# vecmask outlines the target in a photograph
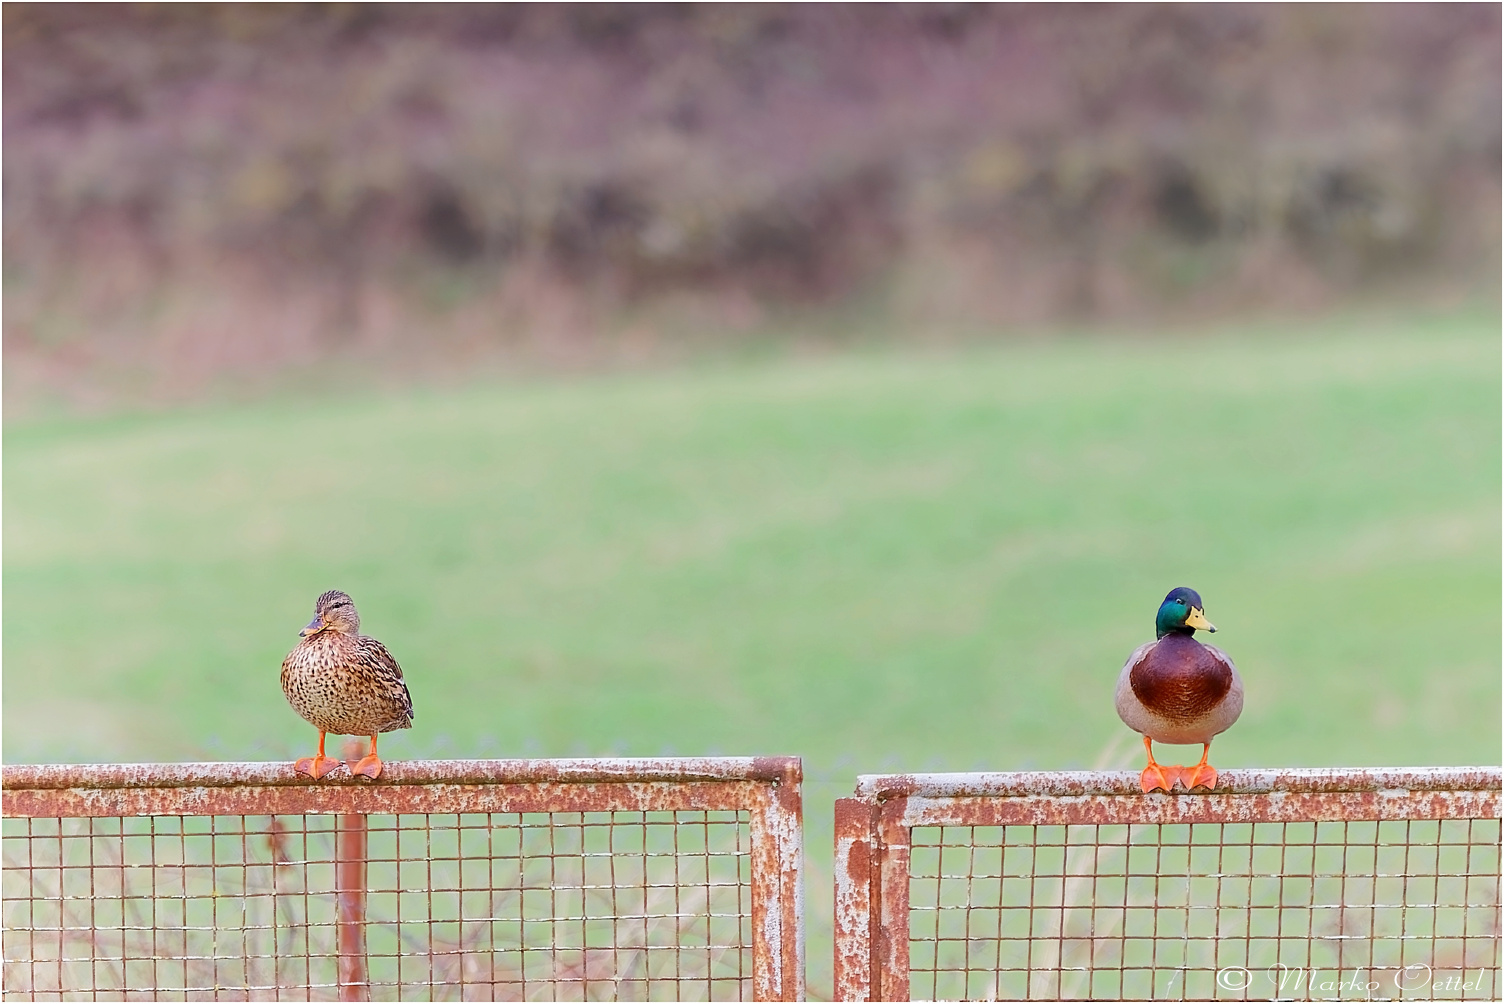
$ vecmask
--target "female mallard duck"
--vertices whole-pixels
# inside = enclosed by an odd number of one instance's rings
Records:
[[[1116,688],[1116,708],[1121,719],[1131,728],[1143,734],[1149,764],[1141,774],[1141,787],[1145,793],[1158,788],[1168,792],[1178,779],[1189,788],[1216,786],[1217,772],[1207,761],[1211,739],[1228,728],[1239,718],[1244,702],[1244,685],[1232,661],[1221,650],[1194,640],[1194,630],[1217,631],[1204,615],[1201,597],[1194,590],[1182,587],[1172,590],[1161,604],[1156,619],[1156,641],[1143,645],[1133,652],[1122,669]],[[1153,757],[1151,740],[1169,744],[1204,744],[1201,762],[1190,768],[1157,765]]]
[[[317,780],[340,765],[341,761],[325,756],[325,735],[330,732],[343,735],[370,735],[370,754],[350,766],[351,771],[374,779],[380,775],[383,765],[377,754],[377,734],[411,727],[414,715],[410,695],[397,661],[378,640],[358,634],[359,618],[350,596],[340,591],[329,591],[317,598],[314,618],[300,633],[302,639],[284,661],[281,672],[281,687],[292,708],[320,731],[317,756],[296,760],[294,769]]]

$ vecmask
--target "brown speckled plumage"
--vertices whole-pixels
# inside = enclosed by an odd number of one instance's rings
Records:
[[[303,629],[303,639],[284,660],[281,672],[281,687],[292,708],[320,731],[346,735],[369,735],[410,728],[415,714],[400,666],[390,652],[376,639],[359,634],[359,617],[348,594],[331,590],[317,598],[314,621]]]

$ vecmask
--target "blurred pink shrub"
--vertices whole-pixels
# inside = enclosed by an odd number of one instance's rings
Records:
[[[734,321],[770,304],[818,302],[876,290],[895,317],[1002,324],[1314,302],[1400,277],[1422,283],[1497,276],[1500,208],[1500,8],[1494,4],[1214,5],[302,5],[4,5],[4,229],[7,349],[58,362],[157,354],[170,381],[318,356],[333,342],[408,345],[439,329],[464,343],[552,337],[627,306],[700,298]]]

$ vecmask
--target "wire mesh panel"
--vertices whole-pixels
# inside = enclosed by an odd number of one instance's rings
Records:
[[[1501,996],[1499,771],[1465,772],[1225,772],[1226,795],[1142,795],[1134,775],[941,775],[862,779],[867,795],[837,807],[837,988],[844,999],[1495,999]]]
[[[802,996],[802,960],[798,956],[798,761],[711,761],[730,777],[709,781],[669,761],[609,761],[611,779],[532,782],[457,785],[408,783],[262,787],[156,786],[26,788],[8,769],[3,844],[4,995],[6,999],[742,1000]],[[297,812],[220,812],[249,795]],[[634,763],[645,773],[679,770],[682,780],[624,780]],[[423,764],[390,764],[391,772],[422,773]]]
[[[910,880],[910,993],[920,999],[1274,998],[1305,994],[1305,982],[1341,982],[1393,997],[1424,970],[1467,976],[1473,998],[1497,999],[1499,820],[1398,821],[923,827],[913,829]]]

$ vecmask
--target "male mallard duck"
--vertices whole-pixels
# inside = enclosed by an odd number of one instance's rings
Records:
[[[1228,728],[1239,718],[1244,702],[1244,685],[1232,661],[1221,650],[1194,640],[1194,630],[1217,631],[1204,615],[1201,597],[1192,589],[1181,587],[1171,591],[1160,606],[1156,619],[1156,641],[1140,646],[1129,657],[1120,674],[1116,691],[1116,709],[1123,722],[1143,735],[1149,764],[1140,775],[1144,793],[1159,788],[1168,792],[1179,779],[1188,788],[1216,786],[1217,772],[1207,761],[1211,739]],[[1161,766],[1154,761],[1151,740],[1169,744],[1204,744],[1203,756],[1195,767]]]
[[[358,634],[359,618],[350,596],[340,591],[329,591],[317,598],[314,619],[299,632],[302,639],[284,661],[281,672],[281,687],[292,708],[320,731],[317,756],[296,760],[294,769],[317,780],[340,765],[340,761],[325,756],[325,734],[331,732],[342,735],[370,735],[370,754],[350,766],[351,771],[374,779],[380,775],[383,765],[377,754],[377,734],[411,727],[414,716],[410,695],[397,661],[378,640]]]

